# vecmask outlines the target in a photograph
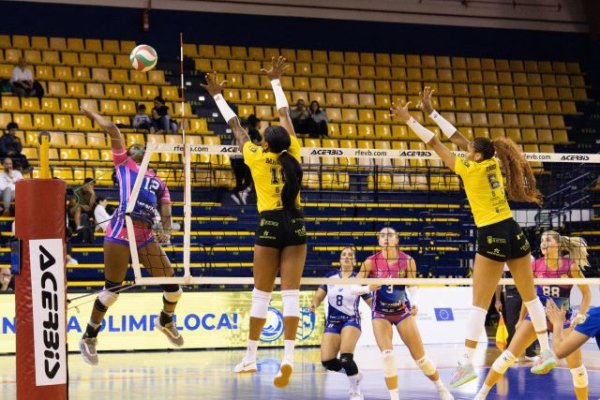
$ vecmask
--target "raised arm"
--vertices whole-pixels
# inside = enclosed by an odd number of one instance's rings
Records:
[[[237,116],[229,106],[222,94],[223,86],[226,82],[225,80],[218,84],[216,72],[213,73],[214,74],[205,74],[206,84],[201,84],[214,99],[217,106],[224,119],[232,130],[234,136],[240,148],[239,150],[242,151],[244,143],[250,140],[247,132],[241,125]]]
[[[81,107],[81,111],[89,118],[96,122],[100,126],[104,132],[108,134],[111,140],[111,148],[116,150],[125,148],[125,144],[123,138],[119,129],[112,121],[108,120],[96,112],[90,110],[84,107]]]
[[[280,78],[283,73],[289,67],[284,57],[280,56],[276,60],[273,56],[270,69],[261,69],[261,72],[265,73],[270,79],[274,94],[278,111],[281,126],[285,128],[288,133],[292,136],[296,136],[289,112],[289,105],[282,88]]]
[[[392,107],[390,108],[392,115],[397,117],[411,129],[422,141],[433,149],[443,161],[446,166],[453,171],[455,167],[455,155],[445,146],[441,142],[431,131],[424,127],[409,114],[408,107],[412,103],[408,102],[404,105],[392,103]]]
[[[446,137],[448,137],[452,143],[456,144],[461,150],[468,151],[468,147],[470,142],[463,134],[448,121],[444,118],[435,110],[434,110],[431,98],[435,90],[430,88],[429,86],[426,86],[423,91],[419,93],[420,99],[419,106],[427,116],[433,120],[440,128]]]

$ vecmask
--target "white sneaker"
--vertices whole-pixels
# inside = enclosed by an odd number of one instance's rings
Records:
[[[359,372],[357,375],[358,375],[354,381],[353,377],[349,377],[350,381],[350,387],[349,392],[350,400],[364,400],[364,397],[360,389],[359,385],[363,377],[362,373]]]
[[[289,385],[289,383],[293,370],[293,366],[288,360],[283,360],[280,366],[279,373],[275,377],[273,383],[278,388],[284,388]]]
[[[241,362],[234,367],[234,372],[237,373],[256,373],[257,371],[257,367],[256,360],[248,361],[247,362],[244,358]]]
[[[98,355],[96,349],[97,342],[97,338],[82,338],[79,342],[80,353],[82,357],[85,362],[91,365],[98,365]]]
[[[180,347],[184,344],[184,340],[177,328],[174,322],[169,323],[164,326],[160,324],[160,317],[158,317],[155,322],[154,328],[158,331],[163,333],[174,346]]]

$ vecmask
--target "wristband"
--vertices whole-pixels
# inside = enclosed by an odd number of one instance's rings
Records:
[[[286,97],[283,91],[280,80],[278,79],[272,79],[271,82],[276,102],[276,106],[278,110],[284,108],[289,108],[289,105]]]
[[[429,116],[440,128],[446,137],[449,138],[454,135],[457,131],[457,129],[447,120],[436,111],[434,110]]]
[[[409,128],[426,144],[430,142],[434,138],[434,134],[431,131],[424,127],[417,121],[416,121],[412,116],[406,123]]]
[[[213,97],[217,106],[219,110],[226,122],[229,122],[232,118],[236,118],[236,115],[227,103],[222,94],[219,93]]]

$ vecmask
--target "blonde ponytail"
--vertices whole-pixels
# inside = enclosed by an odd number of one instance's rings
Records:
[[[560,243],[560,251],[569,253],[569,258],[583,271],[588,265],[589,267],[587,244],[586,240],[584,238],[576,236],[560,236],[559,245]]]

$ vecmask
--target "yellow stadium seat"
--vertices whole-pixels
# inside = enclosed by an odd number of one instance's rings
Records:
[[[70,132],[65,135],[66,139],[66,146],[73,148],[83,148],[87,147],[85,134],[78,132]]]
[[[329,73],[328,72],[327,66],[326,64],[314,63],[316,64],[312,64],[312,74],[310,75],[317,77],[327,77]]]
[[[103,52],[102,43],[102,41],[98,39],[85,39],[85,50],[89,52],[92,52],[99,53]]]
[[[126,54],[128,58],[130,53],[136,46],[136,42],[134,41],[126,40],[122,40],[121,39],[120,44],[121,53]]]
[[[360,75],[359,67],[356,65],[350,65],[346,64],[343,68],[343,76],[349,78],[358,78],[362,75]]]
[[[248,47],[248,58],[252,59],[253,60],[261,60],[265,59],[263,48],[254,47],[250,47],[249,49]]]
[[[87,67],[74,67],[73,70],[73,77],[75,80],[87,82],[91,80],[90,73],[90,69]]]
[[[223,94],[223,95],[226,100],[226,101],[235,103],[240,102],[240,91],[236,89],[224,89]]]
[[[98,67],[111,68],[115,67],[115,61],[113,55],[114,54],[98,54],[97,57],[97,65]]]
[[[244,87],[253,88],[259,88],[262,86],[260,82],[260,79],[258,75],[250,74],[246,75],[243,75],[243,77]]]
[[[46,81],[55,79],[54,78],[54,74],[53,69],[51,66],[43,65],[37,65],[35,69],[35,77],[36,79]]]
[[[473,111],[484,111],[488,109],[486,104],[486,100],[482,98],[473,98],[471,99],[470,100],[470,106]]]
[[[372,91],[369,91],[364,94],[360,94],[359,97],[359,103],[361,107],[372,108],[375,106],[375,99],[372,93],[375,90],[370,90]],[[362,87],[361,90],[363,89]]]
[[[110,81],[109,70],[105,68],[92,68],[92,80],[96,82],[106,82]]]
[[[344,79],[343,82],[343,87],[344,91],[351,92],[359,92],[360,88],[357,80],[355,79]]]
[[[347,107],[357,107],[358,105],[358,98],[357,94],[353,93],[344,93],[342,96],[342,103]]]
[[[67,94],[72,97],[84,97],[85,95],[85,90],[84,85],[83,83],[73,82],[68,82],[67,85]]]
[[[308,98],[307,92],[303,91],[295,91],[293,92],[292,93],[292,99],[291,99],[293,104],[297,103],[300,100],[304,100],[305,102],[309,99]],[[246,101],[248,103],[252,103],[247,101]]]
[[[375,69],[375,78],[380,79],[392,79],[392,74],[390,68],[385,66],[376,66]]]
[[[20,98],[15,96],[2,96],[1,110],[4,112],[8,111],[9,112],[18,111],[21,109]]]
[[[239,59],[244,60],[248,58],[246,47],[240,46],[232,46],[231,49],[231,57],[235,59]]]
[[[215,46],[215,50],[214,54],[216,58],[228,59],[231,58],[231,50],[229,46],[220,45],[216,45],[218,46]]]
[[[297,90],[309,90],[310,88],[309,78],[305,77],[295,77],[294,79],[294,83],[293,87]]]
[[[75,130],[80,131],[89,131],[94,129],[91,120],[87,117],[83,115],[74,115],[73,118],[73,126]]]
[[[123,69],[131,68],[131,62],[128,55],[123,54],[119,54],[115,56],[115,66],[119,68],[125,68]]]
[[[112,186],[113,182],[112,177],[114,170],[113,168],[95,168],[94,170],[94,174],[95,184],[101,186]]]
[[[65,134],[62,132],[50,132],[50,143],[52,147],[57,147],[61,148],[66,146]]]
[[[347,122],[357,122],[358,120],[357,110],[355,109],[342,109],[342,121]]]
[[[389,54],[385,53],[376,53],[375,56],[375,64],[381,66],[388,66],[392,64],[392,62]]]
[[[39,130],[49,130],[53,128],[52,118],[50,114],[34,114],[33,121],[33,128]],[[27,128],[21,128],[24,129],[29,129]],[[21,124],[18,125],[21,127]]]
[[[341,124],[340,129],[340,136],[343,138],[349,138],[356,137],[357,133],[356,126],[353,124]],[[345,140],[343,143],[347,143]],[[352,147],[350,146],[345,146],[348,147]]]
[[[41,52],[38,50],[24,50],[24,57],[28,64],[40,64],[42,61]]]
[[[180,100],[178,89],[176,86],[164,86],[161,88],[162,96],[166,101],[172,100]]]
[[[239,105],[238,108],[238,116],[242,118],[247,118],[249,115],[254,114],[255,114],[254,110],[254,106],[250,105]]]
[[[527,98],[528,96],[527,87],[516,87],[505,85],[501,85],[499,88],[500,92],[499,93],[501,97],[506,98]],[[486,85],[486,87],[496,86],[494,85]],[[519,96],[516,96],[516,93],[519,93]],[[489,97],[488,93],[485,95]]]
[[[377,108],[382,108],[387,109],[391,107],[391,100],[389,95],[378,94],[376,95],[375,96],[375,104]]]
[[[100,112],[103,114],[112,115],[119,114],[118,105],[116,100],[101,100],[100,103]]]
[[[96,98],[100,98],[104,97],[104,88],[102,84],[100,83],[87,83],[86,86],[86,90],[87,96]]]
[[[198,50],[196,44],[185,43],[184,45],[183,43],[183,51],[184,57],[189,57],[193,58],[198,56]]]
[[[378,123],[391,123],[389,110],[375,110],[375,121]]]
[[[66,39],[61,37],[50,37],[49,40],[49,47],[54,50],[68,50]]]
[[[135,102],[132,101],[128,101],[122,100],[118,102],[118,108],[115,114],[128,115],[132,116],[136,114],[136,107]]]
[[[332,91],[339,92],[343,91],[343,87],[341,79],[337,78],[328,78],[327,81],[327,90]]]
[[[471,115],[472,121],[472,125],[475,126],[486,126],[488,125],[487,114],[482,112],[483,113],[472,113]]]
[[[79,105],[80,109],[81,107],[89,109],[94,111],[98,111],[98,101],[95,99],[80,99],[79,101]]]
[[[34,128],[32,121],[31,114],[14,113],[13,116],[13,122],[14,122],[18,124],[20,130],[29,130]]]
[[[142,98],[150,100],[160,96],[160,94],[158,86],[148,85],[142,85],[141,88],[142,94]]]
[[[70,115],[58,114],[54,114],[54,125],[55,129],[62,130],[72,130],[73,128],[72,120]],[[63,140],[64,142],[64,137]]]
[[[31,48],[34,49],[41,50],[45,50],[49,48],[48,38],[47,37],[39,36],[32,36],[31,41]]]
[[[6,49],[5,51],[4,58],[4,62],[8,64],[17,64],[19,60],[22,56],[22,50],[20,49]]]
[[[121,52],[120,48],[120,44],[118,40],[105,40],[107,39],[103,40],[103,44],[102,48],[105,53],[119,53]]]
[[[41,108],[37,98],[35,99],[31,98],[27,99],[23,99],[22,103],[24,111],[27,111],[31,112],[39,110],[44,112],[53,113],[60,111],[59,102],[58,98],[46,97],[41,99]]]
[[[561,102],[557,100],[550,100],[546,102],[540,101],[539,102],[544,102],[544,107],[547,111],[549,113],[562,113],[562,111]]]
[[[550,122],[550,127],[554,129],[560,129],[565,128],[565,124],[564,119],[562,115],[551,115],[549,116]]]
[[[529,95],[532,99],[555,98],[559,97],[556,91],[556,88],[543,88],[539,86],[530,86],[528,91]],[[554,93],[546,95],[546,89],[550,89],[554,91],[552,92]]]
[[[59,53],[56,51],[47,50],[43,50],[42,53],[42,64],[47,65],[57,65],[61,63]]]
[[[80,155],[80,159],[89,164],[90,161],[93,161],[92,165],[97,164],[98,161],[101,160],[100,152],[98,150],[94,149],[80,149],[79,151]],[[62,159],[62,155],[61,153],[61,157]]]
[[[205,133],[209,132],[206,120],[204,119],[193,118],[189,120],[190,126],[190,133]]]
[[[359,112],[358,118],[360,122],[373,123],[376,121],[374,113],[372,109],[360,109]]]
[[[386,80],[376,80],[375,83],[375,92],[378,93],[391,93],[391,89],[390,82]]]
[[[105,84],[104,87],[105,95],[110,98],[123,98],[124,96],[123,97],[122,85],[118,84]],[[139,87],[137,86],[138,93],[139,94]],[[139,98],[140,96],[139,95],[135,98]]]
[[[72,71],[71,67],[65,66],[57,66],[55,67],[54,68],[54,75],[55,79],[63,81],[69,81],[73,79],[72,75]]]
[[[102,149],[104,148],[108,148],[109,144],[107,140],[106,134],[102,133],[97,133],[91,132],[93,133],[89,133],[85,134],[87,141],[88,146],[92,148]],[[111,158],[107,159],[110,160]]]
[[[160,70],[153,70],[148,72],[148,82],[151,83],[159,85],[165,84],[165,78],[164,71]]]
[[[502,99],[501,101],[502,107],[502,111],[507,112],[515,112],[517,109],[517,104],[515,100],[513,99]]]
[[[79,57],[78,53],[72,52],[62,52],[61,54],[62,64],[71,66],[75,66],[79,65]]]
[[[131,70],[130,73],[130,81],[133,83],[146,83],[147,81],[147,73],[145,72],[135,70]]]
[[[10,35],[0,35],[0,48],[8,48],[12,47]]]
[[[108,118],[113,121],[112,122],[116,124],[120,124],[127,125],[131,122],[129,117],[127,116],[113,116]]]
[[[80,53],[79,58],[80,64],[83,66],[94,67],[98,65],[97,62],[97,58],[95,53]]]
[[[12,40],[12,47],[23,49],[27,49],[31,47],[30,46],[29,37],[24,35],[13,35]]]
[[[143,96],[141,96],[140,86],[138,85],[124,85],[123,90],[123,97],[133,99],[139,99]]]
[[[542,95],[546,100],[551,99],[555,99],[559,98],[559,94],[557,88],[553,87],[544,87],[543,90],[543,95]],[[561,88],[560,87],[561,91],[568,90],[570,89],[566,88]],[[533,87],[530,89],[534,89]],[[532,93],[532,97],[534,97]],[[573,96],[569,97],[572,98],[572,97]]]
[[[364,66],[364,65],[359,67],[359,76],[362,78],[376,78],[377,76],[376,77],[375,67],[374,67],[370,65]]]
[[[34,97],[25,97],[21,98],[21,105],[20,109],[23,111],[30,112],[37,112],[41,111],[40,106],[40,101],[38,98]],[[56,102],[57,105],[58,103],[58,99],[52,98],[50,98],[50,100]],[[43,110],[49,112],[54,112],[53,110],[51,111],[47,110]]]
[[[76,51],[81,52],[85,51],[84,43],[83,39],[79,38],[67,38],[67,48],[72,51]]]

